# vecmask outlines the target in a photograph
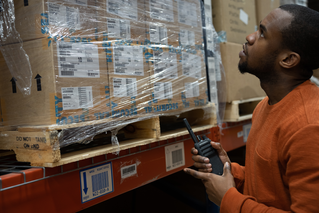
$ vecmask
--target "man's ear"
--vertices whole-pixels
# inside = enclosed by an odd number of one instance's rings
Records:
[[[300,63],[300,55],[298,53],[292,52],[287,52],[282,54],[281,59],[279,63],[282,67],[287,69],[292,68],[296,66]]]

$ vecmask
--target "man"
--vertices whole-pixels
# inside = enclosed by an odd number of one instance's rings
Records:
[[[212,142],[212,146],[217,150],[224,165],[224,174],[220,176],[210,173],[214,169],[207,158],[197,155],[197,149],[192,149],[194,164],[200,171],[184,168],[185,172],[203,181],[210,200],[220,206],[220,212],[225,213],[254,212],[302,212],[306,213],[319,212],[319,88],[309,81],[313,70],[319,67],[319,13],[308,8],[296,5],[283,5],[270,13],[260,24],[260,29],[246,37],[247,42],[243,46],[243,50],[239,54],[239,70],[243,73],[248,72],[258,77],[267,97],[259,103],[253,114],[251,129],[246,146],[246,162],[244,167],[230,161],[220,144]]]

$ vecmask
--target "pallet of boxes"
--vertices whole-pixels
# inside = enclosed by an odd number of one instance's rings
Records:
[[[239,52],[243,50],[243,46],[246,41],[246,36],[256,31],[259,27],[260,21],[272,10],[279,7],[279,0],[249,0],[245,1],[218,0],[212,1],[213,23],[215,28],[219,35],[223,35],[223,41],[220,45],[221,57],[225,72],[227,88],[226,105],[224,119],[227,122],[235,122],[250,119],[253,111],[256,106],[266,95],[262,89],[258,78],[248,73],[242,74],[238,71]]]
[[[2,125],[0,141],[0,150],[14,150],[18,161],[31,162],[31,165],[52,166],[61,165],[65,150],[71,150],[71,147],[86,144],[94,144],[94,153],[85,150],[68,162],[76,161],[95,156],[115,152],[160,140],[164,131],[180,131],[182,127],[182,118],[186,117],[192,125],[205,126],[206,129],[216,124],[214,106],[208,103],[207,88],[203,43],[200,0],[134,0],[128,1],[106,0],[30,0],[26,1],[14,0],[14,6],[4,1],[0,13],[2,17],[13,15],[7,11],[15,11],[15,30],[8,28],[8,35],[14,31],[21,39],[1,43],[3,54],[0,59],[1,72],[0,89]],[[17,51],[25,50],[25,56],[30,65],[32,73],[23,77],[31,80],[30,94],[25,94],[21,82],[21,60],[15,60],[8,64],[14,58]]]

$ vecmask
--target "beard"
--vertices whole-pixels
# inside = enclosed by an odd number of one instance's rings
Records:
[[[266,83],[275,84],[278,80],[276,71],[275,70],[275,62],[278,55],[279,54],[275,52],[268,57],[267,58],[263,58],[259,63],[258,67],[254,68],[249,65],[248,62],[249,55],[247,53],[246,57],[246,61],[245,61],[241,63],[239,61],[238,67],[239,71],[243,74],[245,73],[249,73],[256,76],[258,78],[259,78],[262,83]]]

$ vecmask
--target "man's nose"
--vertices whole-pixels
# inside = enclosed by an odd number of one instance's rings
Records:
[[[249,45],[253,45],[256,39],[257,31],[256,32],[249,34],[246,38],[247,41]]]

